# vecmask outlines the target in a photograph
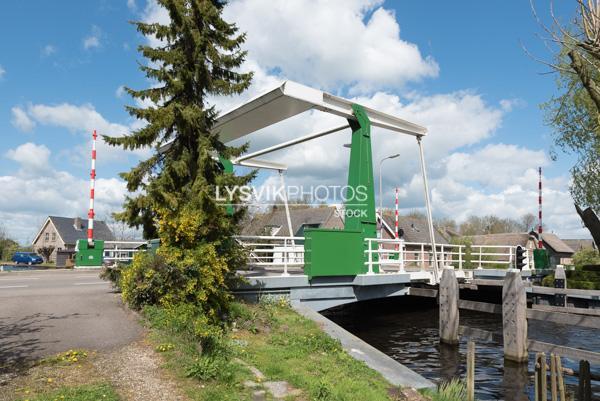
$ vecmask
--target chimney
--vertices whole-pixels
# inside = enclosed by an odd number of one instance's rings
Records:
[[[81,231],[83,227],[82,220],[80,217],[75,217],[74,220],[74,227],[77,231]]]

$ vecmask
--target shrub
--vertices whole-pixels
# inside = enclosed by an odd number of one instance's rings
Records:
[[[577,269],[581,269],[583,266],[588,265],[600,264],[600,255],[599,251],[591,248],[586,249],[582,249],[577,252],[573,255],[573,262],[576,268]]]
[[[168,331],[182,336],[193,342],[199,341],[204,353],[223,353],[224,345],[224,332],[222,327],[211,323],[208,318],[204,315],[202,309],[194,305],[181,303],[164,307],[156,306],[148,306],[144,308],[144,313],[153,327]]]
[[[107,266],[103,267],[100,273],[100,278],[106,280],[110,281],[114,289],[120,292],[121,288],[121,275],[123,267],[122,265],[118,265],[113,267]]]
[[[465,383],[457,379],[455,379],[448,382],[442,383],[436,391],[425,391],[425,394],[430,397],[432,401],[464,401],[466,398],[466,387]]]
[[[124,301],[134,309],[139,309],[147,305],[160,305],[168,308],[181,304],[188,304],[194,308],[194,312],[206,318],[211,323],[221,323],[227,312],[231,297],[228,288],[228,282],[232,277],[225,260],[218,255],[213,244],[203,244],[192,250],[185,250],[162,246],[156,254],[148,253],[138,253],[129,267],[123,268],[121,279],[122,294]]]

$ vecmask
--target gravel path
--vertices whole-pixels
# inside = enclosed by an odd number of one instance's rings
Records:
[[[179,390],[173,380],[166,376],[160,367],[161,363],[160,357],[145,341],[139,341],[102,355],[94,363],[97,368],[111,383],[122,397],[129,401],[184,401],[189,400]]]

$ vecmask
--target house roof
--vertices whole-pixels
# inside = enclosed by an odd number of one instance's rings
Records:
[[[427,220],[421,218],[408,216],[399,216],[399,230],[403,230],[404,234],[402,238],[407,242],[426,243],[430,242],[429,228],[428,227]],[[386,227],[392,236],[394,234],[395,220],[395,216],[384,212],[384,220]],[[447,239],[442,235],[438,229],[434,227],[435,242],[438,244],[448,244]]]
[[[241,235],[271,235],[265,232],[265,227],[281,227],[274,236],[289,236],[286,214],[284,208],[279,208],[271,212],[257,215],[252,218],[250,222],[243,227]],[[330,228],[325,225],[335,213],[336,207],[312,207],[300,208],[290,207],[290,213],[291,223],[295,234],[304,224],[319,225],[319,227]]]
[[[48,218],[52,223],[65,244],[75,244],[78,240],[87,238],[87,220],[82,218],[63,217],[55,216],[49,216]],[[94,220],[94,239],[109,241],[113,241],[115,238],[112,232],[108,226],[104,221]],[[75,223],[78,218],[79,222],[79,227],[75,228]]]
[[[500,233],[498,234],[494,234],[478,235],[468,236],[471,240],[473,245],[500,245],[521,246],[526,247],[530,237],[530,233]]]
[[[574,250],[567,244],[560,239],[559,237],[552,233],[542,233],[542,239],[545,244],[553,249],[556,253],[568,253],[573,254]]]
[[[562,239],[563,242],[567,244],[570,248],[574,250],[575,252],[584,249],[596,249],[596,246],[593,240],[594,239]]]
[[[531,237],[537,238],[538,233],[534,232],[529,233],[505,233],[469,236],[471,239],[473,245],[508,245],[515,246],[519,245],[525,247]],[[542,233],[542,239],[546,246],[550,248],[557,253],[574,253],[574,251],[564,242],[554,234],[550,233]]]

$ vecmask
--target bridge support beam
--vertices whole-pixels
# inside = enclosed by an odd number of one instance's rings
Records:
[[[444,268],[439,286],[439,320],[440,342],[447,344],[455,345],[459,343],[459,310],[458,306],[459,292],[459,288],[455,272],[452,268]]]
[[[511,270],[506,273],[502,291],[503,334],[504,354],[504,359],[516,362],[528,362],[527,338],[528,336],[527,325],[527,312],[526,291],[519,270]]]

